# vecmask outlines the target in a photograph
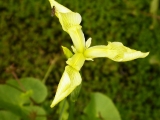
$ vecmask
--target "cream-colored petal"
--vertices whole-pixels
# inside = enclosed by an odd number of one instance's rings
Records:
[[[68,32],[72,40],[74,47],[75,48],[77,52],[81,52],[82,53],[85,49],[85,38],[83,33],[81,29],[81,28],[72,27],[71,30],[70,28]]]
[[[88,48],[90,47],[92,38],[89,38],[86,42],[86,43],[85,47]]]
[[[77,53],[77,51],[73,45],[71,47],[73,52],[76,53]]]
[[[83,54],[81,53],[77,53],[75,54],[70,58],[68,59],[66,63],[71,66],[75,69],[79,71],[83,65],[85,61],[85,58]]]
[[[124,46],[122,43],[118,42],[108,42],[110,43],[106,46],[96,46],[88,48],[84,53],[84,56],[87,58],[92,58],[103,57],[107,57],[113,60],[113,61],[122,62],[133,60],[138,58],[142,58],[146,57],[149,53],[150,52],[142,53],[144,52],[134,50]]]
[[[63,13],[71,12],[71,10],[70,10],[64,6],[60,4],[54,0],[49,0],[51,7],[51,9],[54,5],[56,11]]]
[[[85,48],[85,40],[84,35],[81,29],[81,26],[79,25],[81,21],[81,17],[79,13],[70,12],[68,13],[58,13],[58,17],[64,31],[68,32],[73,42],[75,49],[76,47],[77,52],[83,52]]]
[[[80,14],[75,12],[73,12],[67,8],[57,2],[53,0],[49,0],[51,4],[51,8],[53,8],[54,6],[56,16],[58,17],[64,31],[68,32],[69,29],[74,26],[74,27],[81,28],[81,26],[79,24],[81,23],[82,19]]]
[[[79,71],[78,71],[70,66],[66,66],[65,69],[64,73],[63,74],[57,89],[57,91],[53,101],[51,105],[52,108],[62,100],[68,96],[78,85],[80,85],[82,80],[80,75]]]
[[[80,24],[82,19],[79,13],[72,12],[64,13],[58,12],[57,15],[61,24],[64,31],[68,32],[69,29],[73,27],[80,28],[82,27],[78,24]]]
[[[108,53],[107,57],[115,61],[119,62],[123,62],[133,60],[138,58],[142,58],[146,57],[149,53],[150,52],[143,53],[143,52],[132,49],[129,48],[123,45],[122,43],[118,42],[109,42],[108,47],[107,45],[108,49]]]
[[[83,52],[85,48],[85,40],[83,32],[82,32],[80,24],[82,20],[81,15],[78,13],[73,12],[68,9],[65,7],[61,5],[55,1],[54,0],[50,0],[51,6],[52,8],[54,5],[55,9],[55,13],[58,18],[59,18],[60,24],[61,24],[64,31],[68,32],[72,39],[74,46],[75,47],[77,52]]]
[[[106,49],[107,51],[107,46],[103,45],[97,45],[99,46],[94,46],[89,48],[85,50],[84,55],[86,58],[86,59],[90,59],[100,57],[106,57],[107,56],[107,52]]]

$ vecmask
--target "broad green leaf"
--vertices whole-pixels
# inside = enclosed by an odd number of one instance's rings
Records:
[[[0,101],[0,108],[5,109],[3,110],[8,110],[19,116],[20,116],[25,119],[28,119],[28,115],[24,112],[24,109],[23,104],[26,103],[26,99],[23,99],[22,95],[27,96],[19,90],[14,87],[12,87],[8,85],[0,85],[0,96],[1,94]],[[26,94],[28,94],[27,91]]]
[[[48,120],[46,118],[46,114],[45,110],[41,107],[37,106],[25,106],[25,112],[30,116],[28,117],[32,120]]]
[[[8,110],[19,116],[25,120],[29,120],[28,119],[33,116],[30,116],[30,112],[33,112],[32,109],[36,109],[35,107],[31,109],[29,106],[29,108],[27,107],[26,109],[27,104],[28,104],[31,97],[32,97],[33,101],[34,100],[38,103],[43,101],[47,95],[47,90],[45,86],[39,80],[32,78],[25,78],[21,80],[21,87],[20,87],[17,81],[15,80],[9,80],[6,85],[0,85],[0,95],[2,95],[2,97],[0,97],[0,108],[2,108],[6,110]],[[25,92],[21,90],[21,88],[25,89]],[[40,118],[40,120],[45,120],[44,118]],[[26,104],[25,105],[25,106],[22,105]],[[38,118],[37,120],[39,120]]]
[[[40,103],[44,101],[47,96],[47,89],[45,85],[39,80],[35,78],[23,78],[21,79],[20,79],[22,86],[25,91],[32,91],[33,93],[31,97],[31,98],[37,102],[38,103]],[[13,80],[11,80],[6,83],[10,84],[14,85],[14,86],[19,88],[20,89],[22,88],[18,85],[17,81]]]
[[[7,110],[20,117],[24,119],[22,120],[28,120],[33,116],[31,116],[32,114],[30,113],[35,113],[35,112],[41,115],[45,115],[45,113],[43,109],[35,106],[27,106],[26,101],[26,99],[30,99],[29,98],[31,94],[30,95],[30,90],[25,93],[17,89],[16,88],[13,84],[14,83],[12,79],[10,82],[10,83],[13,82],[11,87],[11,83],[9,87],[9,85],[0,85],[0,93],[1,97],[0,98],[0,108],[6,110]],[[40,117],[37,117],[36,120],[47,120],[43,117],[44,118]],[[25,107],[24,105],[25,102]]]
[[[1,94],[0,100],[0,106],[4,104],[1,104],[2,103],[8,103],[8,102],[12,104],[15,104],[18,105],[16,104],[21,105],[23,102],[21,100],[20,94],[21,96],[22,92],[23,91],[18,91],[20,90],[16,89],[13,87],[6,85],[0,85],[0,96]]]
[[[38,79],[32,78],[22,78],[21,81],[26,90],[32,90],[33,92],[32,98],[38,103],[40,103],[44,101],[46,99],[47,95],[47,89],[45,85]]]
[[[3,120],[20,120],[20,117],[19,117],[11,112],[3,110],[1,111],[0,112],[0,119]]]
[[[106,96],[106,95],[99,93],[93,93],[91,96],[91,100],[84,110],[84,114],[85,113],[87,117],[86,120],[121,120],[121,118],[114,104],[111,99]]]

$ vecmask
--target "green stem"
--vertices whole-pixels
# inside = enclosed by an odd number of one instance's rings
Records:
[[[74,120],[73,116],[75,103],[76,102],[72,102],[70,99],[69,102],[69,115],[68,120]]]
[[[49,75],[51,72],[56,62],[59,58],[59,56],[56,56],[55,59],[54,58],[51,62],[51,64],[48,69],[42,81],[45,85],[47,79],[49,76]]]
[[[60,113],[59,120],[61,120],[61,119],[63,115],[64,109],[65,107],[66,99],[66,97],[63,101],[62,107]]]

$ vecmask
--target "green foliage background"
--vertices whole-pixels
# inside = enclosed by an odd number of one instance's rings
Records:
[[[81,25],[86,38],[92,37],[92,45],[107,44],[108,41],[121,41],[125,46],[142,51],[151,51],[148,57],[144,59],[138,59],[133,61],[122,63],[117,63],[106,58],[96,59],[92,62],[86,62],[81,71],[83,82],[80,97],[76,103],[77,105],[75,115],[80,115],[88,102],[89,94],[94,91],[101,92],[109,96],[115,103],[120,113],[123,120],[158,120],[160,117],[160,75],[159,77],[160,69],[160,24],[160,16],[156,16],[157,24],[152,25],[153,16],[149,13],[151,0],[93,0],[57,0],[62,4],[75,11],[81,14],[83,20]],[[71,47],[72,43],[68,34],[63,31],[56,17],[51,17],[51,11],[49,2],[46,0],[6,0],[4,1],[0,1],[0,74],[0,83],[3,83],[7,80],[13,78],[15,75],[19,78],[26,77],[34,77],[42,80],[52,60],[58,55],[60,58],[56,63],[50,76],[46,84],[50,93],[48,100],[50,103],[55,93],[56,88],[65,67],[65,57],[62,52],[61,46]],[[58,117],[55,116],[56,107],[49,112],[53,119]],[[156,13],[160,15],[160,10]]]

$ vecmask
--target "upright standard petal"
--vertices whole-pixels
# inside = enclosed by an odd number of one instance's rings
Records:
[[[52,107],[52,108],[62,100],[68,96],[78,85],[80,85],[82,80],[80,75],[79,71],[78,71],[70,66],[66,66],[65,69],[65,70],[59,83],[55,97],[50,107]]]
[[[73,27],[68,31],[74,45],[74,47],[76,50],[76,52],[83,53],[85,49],[85,38],[83,33],[81,29],[82,28]]]
[[[140,51],[137,51],[124,46],[122,43],[118,42],[108,42],[110,43],[106,46],[96,46],[88,48],[84,53],[84,56],[88,58],[106,57],[107,57],[113,60],[113,61],[122,62],[133,60],[138,58],[142,58],[146,57],[149,53],[150,52],[144,53]]]

